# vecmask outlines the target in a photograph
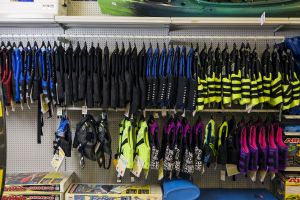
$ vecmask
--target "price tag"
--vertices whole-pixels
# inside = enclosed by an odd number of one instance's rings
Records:
[[[260,182],[264,182],[265,178],[267,174],[267,171],[265,170],[259,170],[258,173],[259,178]]]
[[[260,21],[261,26],[265,23],[266,19],[266,15],[265,11],[264,11],[261,16]]]
[[[87,106],[82,106],[82,115],[87,115],[87,111],[88,112]]]
[[[49,107],[47,102],[46,101],[46,95],[42,94],[40,95],[41,109],[41,110],[43,114],[47,113],[49,111]]]
[[[220,179],[221,181],[225,181],[225,178],[226,174],[225,170],[221,170],[220,173]]]
[[[256,180],[257,171],[248,171],[248,173],[247,173],[250,178],[254,183]]]
[[[128,162],[124,156],[122,154],[118,160],[118,163],[116,167],[116,170],[121,177],[123,177],[125,173]]]
[[[51,162],[52,167],[56,170],[54,171],[58,171],[62,164],[65,157],[65,154],[63,150],[59,147],[58,149],[58,153],[56,153],[53,157],[52,161]]]
[[[3,117],[2,102],[2,101],[0,101],[0,117]]]
[[[137,155],[134,160],[133,167],[134,168],[130,171],[137,177],[140,177],[140,175],[142,171],[144,165],[144,161]]]
[[[158,175],[158,179],[159,181],[163,179],[164,175],[163,164],[163,159],[161,159],[159,163]]]
[[[226,168],[227,174],[228,176],[232,176],[236,175],[240,173],[238,170],[237,165],[231,164],[226,164]]]
[[[61,107],[57,107],[57,116],[62,116],[63,114],[63,112]]]
[[[154,113],[153,117],[156,119],[159,119],[159,114],[158,113]]]
[[[161,113],[162,117],[166,117],[167,116],[167,112],[164,108],[164,111],[163,109]]]

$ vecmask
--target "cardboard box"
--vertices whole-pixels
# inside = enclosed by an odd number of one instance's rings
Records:
[[[300,136],[285,136],[284,142],[288,147],[288,166],[291,167],[300,167]]]
[[[46,193],[40,192],[42,193],[34,192],[36,193],[30,192],[25,192],[21,194],[17,194],[16,192],[9,193],[11,192],[4,192],[3,197],[2,195],[2,200],[64,200],[64,193],[54,193],[50,192]]]
[[[99,184],[72,184],[66,193],[65,200],[92,200],[97,199],[122,200],[131,200],[135,199],[144,200],[159,200],[163,199],[161,187],[158,185],[152,185],[136,186],[128,184],[124,184],[120,185],[116,184],[109,185]]]
[[[15,192],[19,194],[21,193],[21,194],[25,192],[45,192],[45,193],[49,192],[64,193],[68,188],[73,181],[74,177],[74,173],[47,172],[43,172],[39,173],[28,173],[8,174],[6,177],[4,192]]]
[[[279,174],[275,183],[275,195],[278,199],[283,200],[300,200],[300,174],[286,173],[282,173],[280,174]]]

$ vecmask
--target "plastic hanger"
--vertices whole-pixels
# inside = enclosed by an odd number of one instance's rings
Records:
[[[1,48],[5,48],[6,47],[4,41],[2,41],[1,44],[0,48],[1,46]]]
[[[48,49],[51,49],[52,47],[50,41],[48,41],[47,46]]]

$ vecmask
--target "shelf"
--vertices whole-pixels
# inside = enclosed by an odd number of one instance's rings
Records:
[[[287,172],[300,172],[300,167],[286,167],[284,171]]]
[[[300,115],[284,115],[282,116],[286,119],[300,119]]]
[[[168,17],[128,17],[106,16],[56,16],[55,18],[55,22],[61,24],[62,24],[67,27],[109,27],[113,26],[124,27],[134,27],[138,26],[147,27],[167,27],[171,24],[171,19]]]
[[[283,133],[287,136],[300,136],[300,132],[285,132]]]
[[[39,28],[44,27],[57,27],[60,25],[55,22],[53,17],[51,18],[25,18],[27,17],[22,18],[8,17],[4,17],[0,15],[0,27],[24,27],[28,28],[39,27]]]

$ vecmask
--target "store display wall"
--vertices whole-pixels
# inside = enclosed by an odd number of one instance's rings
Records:
[[[41,144],[37,144],[36,123],[37,105],[30,105],[30,111],[25,104],[24,109],[18,108],[15,113],[10,111],[7,117],[7,128],[8,158],[7,168],[8,172],[20,172],[49,171],[53,170],[50,164],[53,154],[53,146],[54,133],[59,122],[55,115],[49,119],[47,113],[44,117],[45,124],[43,130],[44,134]],[[145,28],[141,27],[129,28],[109,27],[111,28],[71,28],[65,31],[66,34],[101,35],[154,35],[165,36],[169,35],[206,36],[273,36],[274,28],[253,27],[241,30],[240,28],[226,26],[228,27],[208,28],[198,28],[192,27],[181,30],[177,30],[169,33],[169,28]],[[109,170],[100,169],[96,162],[86,161],[86,167],[82,170],[79,165],[79,156],[76,149],[74,149],[71,158],[67,158],[60,171],[75,171],[78,177],[80,182],[95,182],[116,183],[116,173],[113,167]],[[202,187],[227,188],[270,188],[271,184],[269,176],[264,184],[251,182],[249,178],[238,175],[237,181],[233,181],[227,177],[226,182],[220,181],[220,167],[215,171],[212,166],[202,175],[196,173],[193,177],[195,182]],[[1,34],[45,34],[45,38],[15,38],[15,40],[23,40],[23,44],[28,40],[33,43],[36,40],[39,44],[42,40],[54,42],[54,38],[47,37],[47,34],[62,34],[65,32],[60,28],[46,28],[16,28],[12,29],[0,28]],[[123,40],[127,49],[129,41],[136,44],[139,51],[143,43],[142,42],[156,44],[157,41],[160,44],[171,42],[166,39],[155,40],[141,39],[130,40],[126,39],[80,38],[74,38],[74,42],[80,41],[82,46],[85,40],[89,47],[92,42],[95,44],[99,43],[103,49],[106,41],[112,52],[116,41],[120,44]],[[193,40],[187,39],[179,42],[184,43],[188,46],[191,43],[195,44],[198,42],[201,48],[205,42],[208,44],[213,43],[215,48],[219,42],[221,50],[227,42],[230,49],[235,41],[239,47],[241,42],[249,42],[253,48],[256,43],[257,52],[260,53],[264,50],[267,42],[271,45],[281,41],[268,40],[253,40],[245,41],[237,40],[233,41],[223,40]],[[96,2],[72,2],[69,6],[68,15],[100,15],[101,13]],[[116,151],[118,142],[118,125],[123,116],[123,112],[118,112],[110,111],[108,114],[109,127],[112,138],[112,143],[113,155]],[[72,132],[74,133],[76,124],[81,119],[81,111],[68,111],[68,115],[71,121]],[[225,114],[229,120],[231,113],[213,113],[217,125],[222,121]],[[146,183],[157,183],[157,172],[151,172]],[[300,33],[295,30],[286,31],[277,33],[275,35],[293,36]],[[210,117],[210,113],[200,113],[204,123],[207,123]],[[251,114],[255,119],[259,115],[255,113],[252,114],[242,113],[247,120]],[[129,171],[123,181],[125,184],[130,182]],[[241,113],[236,113],[235,116],[238,121],[242,117]],[[12,38],[4,38],[4,41],[12,40]],[[192,117],[188,114],[188,119],[192,122]],[[264,119],[266,114],[259,114]],[[100,112],[90,112],[93,114],[100,114]],[[140,182],[144,182],[144,178],[140,178]],[[179,41],[174,41],[175,45]]]

